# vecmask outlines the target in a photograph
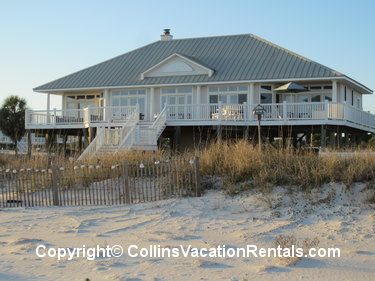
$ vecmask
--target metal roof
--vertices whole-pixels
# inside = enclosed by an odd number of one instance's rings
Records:
[[[200,83],[279,79],[285,79],[345,77],[343,74],[308,59],[251,34],[237,35],[181,39],[175,39],[168,41],[158,41],[82,70],[35,88],[34,90],[44,92],[51,90],[116,87],[146,85]],[[197,61],[214,70],[214,74],[210,77],[206,75],[195,75],[160,77],[152,77],[141,80],[141,73],[175,53],[178,53]]]

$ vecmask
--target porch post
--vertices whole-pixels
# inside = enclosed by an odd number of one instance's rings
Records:
[[[47,104],[46,108],[47,114],[47,124],[51,123],[50,122],[50,93],[47,93]]]
[[[287,106],[287,102],[285,101],[283,101],[283,119],[286,124],[288,117]]]
[[[249,85],[248,98],[248,103],[250,106],[250,108],[252,108],[254,104],[254,83],[250,83]]]
[[[150,116],[149,118],[152,122],[154,119],[154,99],[155,91],[153,86],[150,90]]]
[[[325,125],[321,125],[321,148],[324,149],[326,148],[326,127]]]
[[[195,116],[193,115],[194,118],[199,119],[201,118],[201,110],[203,110],[199,106],[201,103],[201,86],[199,85],[198,84],[197,89],[196,101],[197,107],[195,108],[196,112]]]
[[[334,80],[332,82],[332,101],[333,103],[337,103],[338,99],[337,100],[338,92],[337,82],[338,81]]]
[[[107,89],[105,89],[103,93],[103,121],[110,121],[110,117],[109,114],[110,110],[107,108],[110,104],[109,97],[109,90]]]
[[[196,104],[200,104],[201,102],[201,86],[199,85],[198,84],[197,89]]]

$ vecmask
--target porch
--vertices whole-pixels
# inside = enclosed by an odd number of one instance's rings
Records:
[[[369,132],[375,133],[375,115],[345,103],[336,103],[327,101],[323,102],[315,102],[289,103],[285,101],[281,103],[262,104],[265,111],[262,117],[262,124],[272,126],[320,125],[321,124],[347,126]],[[114,126],[124,124],[137,109],[139,106],[112,106],[108,107],[89,107],[81,109],[73,109],[46,111],[47,110],[28,110],[26,113],[26,129],[61,129],[97,127],[107,126],[109,125]],[[255,105],[246,103],[240,104],[226,104],[219,102],[218,103],[202,104],[167,105],[162,111],[165,116],[167,126],[217,126],[221,125],[232,126],[257,126],[257,121],[252,112]],[[146,123],[140,115],[139,124]],[[160,114],[158,112],[155,117]]]

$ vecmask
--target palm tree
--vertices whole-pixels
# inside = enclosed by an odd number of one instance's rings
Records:
[[[12,95],[6,98],[3,103],[0,109],[0,130],[14,142],[15,146],[15,152],[17,155],[17,147],[18,143],[22,138],[25,134],[26,130],[25,129],[25,118],[26,104],[26,100],[20,97]]]

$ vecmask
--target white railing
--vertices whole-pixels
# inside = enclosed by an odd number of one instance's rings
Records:
[[[119,149],[130,150],[135,142],[136,138],[136,132],[137,126],[132,126],[134,127],[131,127],[127,134],[123,140],[123,141],[119,147]]]
[[[90,124],[101,123],[124,123],[124,121],[128,120],[137,109],[137,106],[111,106],[107,107],[89,107],[84,109],[84,121],[86,125]]]
[[[120,127],[110,128],[112,127],[99,127],[97,135],[87,148],[83,152],[77,160],[81,160],[87,157],[93,155],[101,148],[108,148],[114,151],[117,151],[124,141],[129,131],[134,128],[139,120],[139,110],[137,106],[132,114],[128,116],[128,118],[124,124]]]
[[[84,120],[84,113],[83,109],[77,109],[57,110],[55,109],[50,111],[44,110],[27,110],[25,114],[26,127],[32,125],[65,125],[82,124]]]
[[[263,107],[265,111],[262,117],[262,120],[267,121],[279,121],[283,120],[284,116],[284,112],[287,112],[287,110],[283,104],[262,104],[262,108]],[[255,121],[255,117],[253,113],[253,108],[257,105],[250,105],[247,107],[249,114],[250,117],[251,115],[251,120]]]
[[[261,104],[265,110],[262,119],[264,121],[284,123],[290,121],[297,121],[301,123],[305,120],[337,120],[350,122],[359,125],[375,129],[375,119],[374,115],[354,107],[347,104],[327,102],[311,103],[285,103],[265,104]],[[39,110],[35,111],[31,110],[26,111],[26,128],[48,127],[55,128],[61,125],[76,127],[87,126],[102,126],[99,124],[120,123],[125,123],[132,115],[137,110],[137,106],[115,107],[104,107],[80,109],[58,110]],[[240,123],[251,123],[256,121],[252,112],[255,105],[245,104],[226,104],[219,103],[215,104],[170,105],[166,105],[162,112],[154,122],[155,126],[158,135],[161,131],[156,127],[164,123],[185,122],[192,121],[211,122],[214,124],[223,122]],[[122,138],[130,131],[124,128]]]
[[[286,112],[286,115],[282,115],[285,120],[322,120],[327,119],[327,114],[326,107],[327,103],[320,103],[316,102],[318,103],[284,103],[283,106],[284,109],[283,112]]]
[[[78,160],[79,161],[89,156],[90,156],[94,155],[99,148],[100,147],[101,147],[104,141],[105,129],[106,128],[98,127],[97,130],[97,134],[95,138],[83,152],[79,157]]]
[[[157,140],[163,131],[166,125],[167,117],[167,109],[165,106],[163,109],[154,121],[152,125],[151,124],[151,128],[155,130],[156,138]]]
[[[131,134],[130,132],[136,128],[136,126],[139,121],[139,108],[137,107],[136,109],[128,120],[124,125],[120,132],[121,141],[120,142],[118,145],[118,149],[122,147],[127,143],[127,139],[130,135]]]
[[[27,110],[25,114],[25,124],[27,128],[35,126],[56,127],[66,125],[77,126],[88,126],[91,124],[110,123],[115,122],[122,123],[130,117],[137,107],[135,106],[111,106],[107,107],[90,107],[82,109],[72,109],[58,110],[54,109],[49,111],[45,110]]]
[[[327,102],[295,103],[291,103],[261,104],[265,111],[262,117],[262,121],[277,121],[284,122],[292,121],[315,120],[319,121],[330,120],[336,120],[347,121],[374,129],[375,127],[375,115],[342,103],[334,103],[326,101]],[[166,120],[170,123],[182,121],[198,121],[226,122],[255,122],[255,117],[252,112],[256,105],[240,104],[225,104],[219,103],[217,104],[208,104],[178,105],[166,105]]]
[[[343,115],[346,121],[369,127],[370,128],[375,128],[375,115],[361,110],[349,105],[345,105],[343,108]]]

